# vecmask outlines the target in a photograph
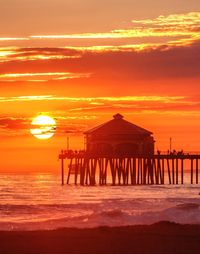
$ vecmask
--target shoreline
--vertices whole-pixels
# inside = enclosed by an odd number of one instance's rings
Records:
[[[122,253],[147,254],[167,254],[171,253],[176,254],[200,254],[200,224],[196,225],[187,224],[183,225],[166,221],[162,221],[151,225],[141,225],[117,227],[108,227],[104,226],[96,228],[86,228],[82,229],[74,228],[62,228],[55,230],[27,231],[0,231],[0,253],[7,254],[31,254],[35,253],[44,254],[57,254],[67,253],[71,254],[86,253],[100,254],[104,253],[113,254]]]

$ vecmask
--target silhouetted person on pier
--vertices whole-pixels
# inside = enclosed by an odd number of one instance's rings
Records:
[[[175,155],[177,154],[176,150],[174,149],[172,154]]]

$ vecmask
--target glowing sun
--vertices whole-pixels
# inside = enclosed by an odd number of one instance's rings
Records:
[[[40,115],[40,116],[35,117],[31,123],[32,127],[30,130],[31,134],[33,134],[36,138],[41,139],[48,139],[52,137],[54,135],[56,127],[56,123],[54,119],[52,117],[44,115]]]

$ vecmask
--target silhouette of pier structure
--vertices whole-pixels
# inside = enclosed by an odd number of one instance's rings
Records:
[[[65,182],[65,175],[64,162],[66,158],[68,162],[66,183],[69,184],[73,176],[73,183],[83,185],[94,185],[98,183],[100,185],[106,185],[108,182],[108,175],[111,175],[111,185],[117,185],[160,184],[184,184],[184,174],[190,172],[190,184],[199,183],[199,167],[200,155],[163,155],[141,156],[131,156],[127,157],[119,156],[116,157],[112,156],[92,156],[86,153],[69,154],[63,150],[59,156],[61,161],[62,183],[64,186]],[[187,164],[187,168],[183,166]]]
[[[146,130],[123,119],[123,115],[116,114],[112,120],[88,131],[84,133],[86,136],[86,151],[74,152],[70,150],[62,150],[59,156],[61,163],[61,173],[62,185],[71,183],[83,185],[90,185],[92,186],[97,184],[102,185],[110,184],[115,185],[135,185],[158,184],[184,184],[186,172],[190,174],[190,184],[199,184],[199,167],[200,155],[196,154],[173,153],[165,154],[154,154],[154,140],[152,136],[152,132]],[[65,169],[65,162],[68,163]]]

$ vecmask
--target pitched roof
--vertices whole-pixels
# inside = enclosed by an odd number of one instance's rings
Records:
[[[153,133],[149,131],[123,119],[123,117],[121,114],[117,114],[112,117],[115,118],[111,120],[96,127],[84,132],[84,134],[100,134],[104,133],[109,134],[123,134],[142,135],[150,135]]]

